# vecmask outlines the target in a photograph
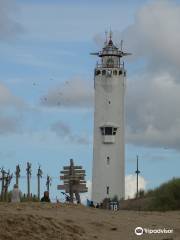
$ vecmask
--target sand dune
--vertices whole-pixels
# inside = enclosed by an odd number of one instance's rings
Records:
[[[153,212],[122,211],[114,212],[106,210],[87,208],[83,206],[60,204],[29,203],[13,204],[7,204],[0,203],[0,240],[91,240],[95,239],[106,240],[123,240],[146,239],[180,240],[180,211],[163,213]],[[174,234],[144,234],[141,236],[136,236],[134,233],[134,228],[138,226],[154,229],[159,228],[174,229]]]

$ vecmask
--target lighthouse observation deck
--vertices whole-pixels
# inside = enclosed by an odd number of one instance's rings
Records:
[[[114,64],[115,63],[110,64],[104,63],[106,64],[102,63],[98,63],[97,61],[96,68],[119,68],[124,69],[124,63],[120,64],[122,63]]]

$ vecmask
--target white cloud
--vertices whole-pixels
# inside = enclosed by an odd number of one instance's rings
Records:
[[[51,126],[51,130],[55,132],[58,136],[63,137],[69,135],[71,131],[69,126],[61,121],[59,121],[55,123]]]
[[[11,40],[11,38],[15,36],[19,33],[23,31],[23,29],[20,23],[18,22],[17,17],[18,7],[17,9],[16,1],[10,0],[0,0],[0,40]]]
[[[64,3],[60,0],[58,3],[48,2],[42,4],[40,3],[33,3],[29,2],[22,5],[23,13],[23,22],[27,29],[26,37],[31,38],[38,40],[45,41],[73,41],[89,41],[94,33],[102,29],[102,31],[110,26],[105,23],[104,17],[100,17],[100,13],[102,13],[103,8],[103,15],[108,17],[108,24],[111,23],[114,27],[122,29],[125,22],[130,22],[128,13],[131,12],[133,7],[130,5],[116,3],[112,4],[111,2],[104,4],[96,2],[88,3],[80,3],[76,2],[69,4]],[[118,17],[121,12],[121,16],[124,21],[119,23],[117,20],[117,15]]]
[[[0,83],[0,109],[1,113],[0,118],[0,135],[3,134],[15,133],[21,131],[21,115],[22,111],[25,107],[25,103],[19,98],[13,95],[12,93],[4,84]]]
[[[44,106],[53,107],[74,107],[85,108],[90,107],[92,106],[93,98],[93,90],[89,82],[80,78],[74,78],[62,84],[61,84],[55,88],[49,90],[47,94],[43,97],[41,98],[41,102]]]
[[[132,198],[134,198],[137,191],[137,180],[136,175],[134,175],[130,174],[132,175],[127,175],[125,178],[125,199]],[[142,176],[139,176],[139,190],[142,189],[140,190],[145,190],[147,182],[146,181]]]
[[[149,57],[149,61],[151,61],[153,65],[159,64],[163,63],[173,63],[179,65],[180,55],[179,43],[180,41],[180,33],[176,30],[179,28],[180,16],[180,5],[175,3],[175,1],[162,0],[158,0],[146,5],[139,10],[136,16],[134,25],[131,26],[125,30],[122,34],[124,37],[128,48],[132,49],[134,55],[138,57],[142,56]],[[134,38],[132,40],[131,38],[133,34]]]
[[[20,126],[19,119],[17,119],[14,117],[2,117],[1,115],[0,120],[0,135],[5,134],[14,133],[19,132],[21,128]]]
[[[73,144],[73,143],[83,145],[88,145],[90,141],[89,142],[88,136],[84,136],[82,135],[76,134],[73,132],[72,131],[69,125],[68,124],[61,121],[59,121],[51,125],[51,131],[55,132],[56,134],[56,135]]]
[[[17,108],[22,108],[24,106],[24,102],[19,98],[13,95],[11,91],[2,83],[0,81],[0,107],[7,107],[9,106]]]
[[[144,79],[141,75],[141,80],[137,80],[136,85],[132,82],[133,86],[128,86],[127,95],[127,141],[131,143],[149,146],[158,147],[166,147],[179,149],[180,145],[180,113],[178,104],[180,101],[180,85],[169,73],[165,73],[158,76],[152,76],[151,80],[149,80],[150,74],[144,76]]]

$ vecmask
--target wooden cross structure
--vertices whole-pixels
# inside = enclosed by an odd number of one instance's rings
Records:
[[[20,166],[19,163],[16,167],[15,175],[16,177],[16,184],[19,188],[19,184],[20,172]]]
[[[50,176],[48,175],[47,174],[46,185],[48,193],[50,190],[51,182],[52,180]]]
[[[31,171],[31,163],[27,162],[27,166],[26,170],[27,174],[27,197],[30,198],[30,185]]]
[[[42,177],[43,173],[41,167],[39,166],[37,175],[38,183],[38,198],[40,201],[40,180]]]
[[[80,194],[88,191],[88,188],[86,187],[85,174],[85,170],[82,169],[82,166],[78,166],[74,165],[73,159],[70,159],[70,164],[69,166],[65,166],[63,167],[63,171],[59,172],[63,175],[60,175],[60,180],[64,180],[64,184],[62,185],[58,185],[58,190],[65,190],[65,192],[69,194],[69,201],[73,203],[74,197],[73,198],[74,193],[77,201],[77,203],[81,203]]]
[[[0,180],[2,181],[1,186],[1,201],[5,200],[4,199],[4,191],[5,177],[6,172],[2,167],[1,169],[1,175]]]
[[[4,192],[5,196],[5,200],[7,201],[8,199],[8,195],[7,197],[8,192],[8,188],[10,184],[13,177],[13,175],[12,173],[11,175],[9,170],[5,178]]]
[[[1,201],[7,200],[7,198],[8,188],[10,184],[13,177],[13,174],[10,174],[10,171],[6,172],[2,167],[1,172],[1,176],[0,180],[2,181],[1,190]]]

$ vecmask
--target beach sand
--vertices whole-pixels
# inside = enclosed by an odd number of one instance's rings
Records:
[[[137,239],[174,240],[180,240],[180,211],[168,212],[161,213],[157,212],[148,212],[128,211],[122,210],[115,212],[107,210],[87,208],[83,206],[63,204],[31,203],[22,203],[18,204],[6,203],[0,203],[0,240],[83,240],[91,240],[95,239],[104,240],[133,240]],[[145,228],[154,229],[165,228],[174,230],[173,234],[144,234],[140,236],[135,236],[134,229],[138,226]]]

